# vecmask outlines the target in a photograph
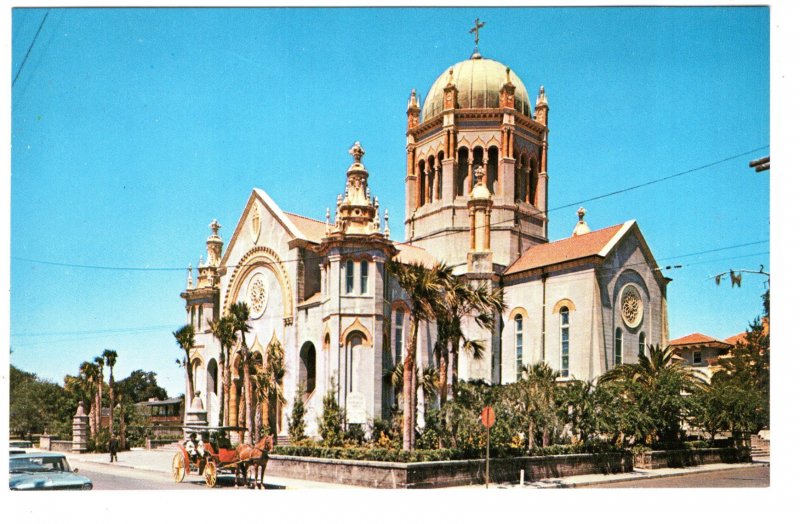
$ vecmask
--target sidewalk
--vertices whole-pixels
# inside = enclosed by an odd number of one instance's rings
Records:
[[[713,471],[743,469],[769,466],[769,458],[764,460],[751,463],[727,464],[723,463],[703,465],[684,468],[664,468],[652,470],[635,469],[631,472],[614,474],[593,474],[564,477],[547,478],[536,481],[526,481],[523,486],[518,483],[504,483],[490,484],[489,488],[498,489],[543,489],[589,487],[594,485],[611,484],[625,481],[682,476]],[[479,487],[485,489],[485,485],[472,485],[465,488],[475,488]]]
[[[519,482],[490,484],[491,489],[535,489],[566,488],[614,483],[631,480],[680,476],[711,471],[761,467],[769,467],[769,456],[746,464],[713,464],[684,468],[667,468],[652,470],[636,469],[632,472],[616,474],[595,474],[543,479],[536,481],[527,481],[521,486]],[[139,450],[123,451],[118,454],[118,462],[109,463],[109,454],[81,454],[67,453],[66,455],[73,466],[82,463],[101,464],[110,468],[124,468],[161,473],[170,477],[172,460],[176,450]],[[350,485],[327,483],[265,475],[264,483],[288,489],[369,489]],[[447,488],[454,489],[485,488],[484,484]]]

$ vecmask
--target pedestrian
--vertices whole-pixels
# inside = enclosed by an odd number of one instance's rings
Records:
[[[119,441],[116,434],[112,434],[109,444],[110,462],[118,461],[117,457],[117,453],[119,446]]]

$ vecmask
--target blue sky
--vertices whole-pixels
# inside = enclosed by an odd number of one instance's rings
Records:
[[[283,209],[321,219],[343,188],[351,143],[361,140],[373,192],[392,216],[393,237],[401,240],[405,173],[405,107],[412,87],[424,95],[440,73],[471,54],[473,43],[468,31],[477,16],[486,21],[479,46],[483,55],[510,65],[532,93],[544,84],[550,103],[550,235],[553,240],[570,235],[580,204],[588,210],[587,221],[594,230],[635,218],[661,265],[684,265],[668,271],[670,336],[674,338],[696,331],[723,338],[742,331],[759,314],[763,278],[745,274],[741,288],[719,287],[708,277],[728,269],[769,269],[770,229],[769,172],[754,173],[747,161],[769,154],[769,8],[716,8],[384,9],[52,9],[12,89],[11,156],[11,363],[57,381],[109,347],[119,352],[118,378],[136,369],[154,370],[172,395],[183,391],[182,372],[174,362],[179,353],[171,333],[186,320],[180,293],[185,285],[185,267],[203,256],[209,221],[218,218],[226,243],[253,186],[266,190]],[[15,76],[46,12],[40,8],[13,11],[11,79]],[[743,156],[658,183],[597,200],[593,197],[704,166],[738,155]]]

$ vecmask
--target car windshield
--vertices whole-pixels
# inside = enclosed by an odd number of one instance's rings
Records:
[[[70,468],[65,457],[32,457],[28,456],[22,457],[15,456],[10,459],[10,464],[9,469],[10,473],[29,472],[69,472]]]

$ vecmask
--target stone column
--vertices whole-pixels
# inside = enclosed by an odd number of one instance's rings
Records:
[[[87,451],[88,447],[88,437],[89,417],[85,413],[84,402],[80,400],[75,416],[73,417],[72,434],[72,451],[81,453]]]
[[[484,209],[484,246],[483,251],[489,252],[491,248],[490,231],[490,217],[491,211],[488,207]]]
[[[470,224],[470,250],[475,252],[476,246],[476,220],[474,208],[469,210]]]
[[[467,182],[467,190],[465,194],[468,195],[471,193],[473,186],[473,152],[471,148],[469,151],[468,159]]]

